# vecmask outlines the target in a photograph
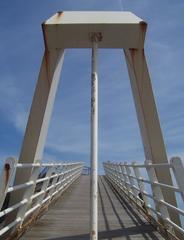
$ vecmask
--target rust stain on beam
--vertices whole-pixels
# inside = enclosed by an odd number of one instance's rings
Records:
[[[9,180],[10,174],[10,164],[6,163],[4,167],[5,173],[5,189],[7,185]]]
[[[142,32],[146,32],[147,27],[147,23],[144,21],[140,21],[139,25],[140,23],[140,27]]]
[[[57,15],[58,18],[62,16],[64,12],[63,11],[59,11],[58,10]]]
[[[131,57],[134,64],[134,61],[135,53],[139,50],[135,48],[131,48],[129,49],[130,51]]]
[[[45,58],[45,64],[47,76],[47,78],[49,85],[51,84],[50,79],[50,61],[49,52],[47,38],[47,27],[45,23],[43,23],[42,26],[43,35],[45,48],[45,52],[44,56]]]

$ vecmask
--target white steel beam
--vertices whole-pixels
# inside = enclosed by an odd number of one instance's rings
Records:
[[[92,45],[92,64],[91,85],[91,168],[90,189],[90,239],[93,240],[97,240],[98,238],[98,82],[97,65],[97,61],[98,39],[98,34],[94,33],[91,37]]]
[[[88,11],[65,11],[63,12],[59,12],[46,21],[45,21],[43,25],[44,29],[44,34],[46,41],[47,46],[49,49],[62,48],[91,48],[91,43],[89,40],[89,34],[92,32],[101,32],[103,36],[103,41],[99,42],[98,45],[99,48],[127,48],[143,48],[144,46],[145,32],[142,31],[142,29],[146,24],[142,19],[130,12],[120,12]]]
[[[160,125],[157,111],[151,84],[151,82],[148,70],[145,56],[144,49],[129,49],[124,51],[129,74],[131,86],[139,124],[145,154],[145,158],[153,163],[168,163],[164,142]],[[169,169],[157,169],[156,172],[157,178],[159,182],[171,185],[173,185],[171,175]],[[162,189],[163,193],[164,199],[173,205],[177,206],[175,195],[172,190],[166,189],[168,190]],[[170,217],[176,224],[181,225],[179,215],[175,212],[169,209]]]
[[[58,50],[58,49],[50,51],[46,49],[44,54],[36,88],[32,104],[28,121],[24,138],[19,159],[19,163],[30,163],[41,162],[42,157],[46,138],[53,106],[58,85],[60,78],[60,74],[64,58],[64,50],[62,49]],[[29,181],[31,174],[32,168],[25,170],[23,174],[20,170],[21,169],[17,169],[14,185],[18,185]],[[24,195],[24,189],[11,193],[10,200],[10,205],[13,205],[18,202],[21,201]],[[18,213],[12,213],[12,216],[9,217],[7,221],[9,222]],[[32,193],[35,189],[31,189]]]
[[[184,166],[183,162],[180,157],[172,157],[170,161],[172,165],[173,170],[176,181],[178,186],[181,191],[181,196],[184,202],[184,184],[183,180],[184,172]]]
[[[12,183],[12,182],[15,172],[17,161],[18,160],[12,157],[10,157],[6,159],[0,176],[0,209],[2,209],[6,196],[9,187]]]

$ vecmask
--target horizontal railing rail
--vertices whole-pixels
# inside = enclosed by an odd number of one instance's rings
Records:
[[[16,158],[8,158],[5,162],[4,167],[2,171],[0,182],[0,239],[8,232],[11,230],[11,235],[12,235],[21,229],[27,223],[30,216],[36,218],[44,208],[46,206],[48,207],[53,200],[62,193],[82,174],[83,166],[83,162],[59,163],[37,163],[29,164],[17,163]],[[31,170],[31,176],[29,181],[18,185],[13,185],[13,182],[16,171],[18,168],[24,175],[24,169],[28,168],[32,169]],[[10,206],[9,203],[10,193],[11,195],[14,191],[24,190],[25,192],[23,199],[16,203]],[[6,226],[6,219],[16,210],[15,219],[12,219]]]
[[[175,231],[179,233],[180,236],[183,236],[181,239],[184,239],[184,230],[183,228],[172,221],[169,214],[169,210],[176,212],[180,217],[182,225],[184,221],[184,169],[182,161],[179,157],[175,157],[170,159],[170,163],[160,163],[154,164],[148,161],[143,164],[137,164],[136,162],[130,163],[125,162],[125,163],[103,162],[105,173],[107,179],[120,196],[127,198],[130,203],[142,210],[145,216],[151,221],[158,226],[161,231],[168,234],[168,236],[173,236],[177,239],[178,233],[176,237]],[[172,176],[174,184],[170,185],[164,183],[158,182],[156,175],[156,169],[163,168],[163,172],[165,168],[169,168]],[[176,199],[180,201],[179,207],[173,206],[163,198],[162,189],[168,189],[176,193]]]

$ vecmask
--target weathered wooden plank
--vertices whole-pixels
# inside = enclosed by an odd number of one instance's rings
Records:
[[[21,237],[21,240],[85,240],[89,239],[89,196],[90,188],[89,190],[90,181],[89,176],[83,176],[70,188],[64,194],[55,204],[51,206],[49,210],[30,230]],[[163,239],[158,232],[128,205],[124,202],[120,202],[105,180],[103,176],[99,176],[99,183],[99,239],[106,239],[110,240],[114,239],[119,240],[119,239],[134,240],[134,239],[141,240],[145,239],[147,240],[151,239],[158,240]]]

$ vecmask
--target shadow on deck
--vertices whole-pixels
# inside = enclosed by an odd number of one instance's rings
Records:
[[[86,240],[90,238],[89,235],[89,190],[90,181],[89,176],[82,176],[78,181],[73,184],[71,188],[66,191],[55,204],[51,205],[50,209],[37,222],[34,226],[21,237],[22,240],[61,240]],[[159,233],[136,211],[122,199],[119,199],[117,194],[113,191],[103,176],[99,176],[99,210],[98,231],[99,239],[106,239],[110,240],[114,239],[139,240],[143,239],[147,240],[152,239],[156,240],[163,239]]]

